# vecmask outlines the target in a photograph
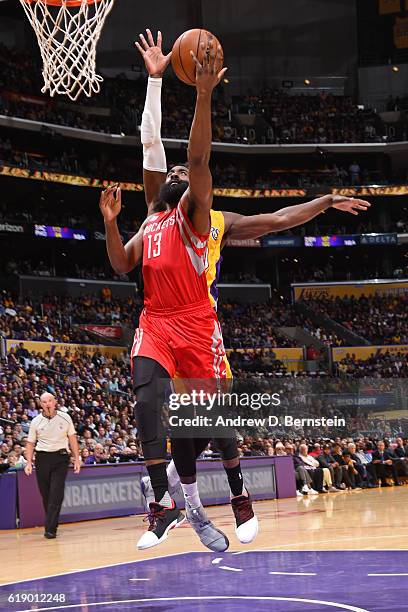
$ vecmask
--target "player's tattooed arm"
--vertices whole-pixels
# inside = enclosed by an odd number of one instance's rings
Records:
[[[160,193],[160,189],[166,178],[167,169],[166,156],[161,137],[161,122],[162,118],[161,107],[161,99],[162,77],[169,64],[171,57],[171,53],[164,55],[162,49],[162,34],[158,30],[156,43],[154,40],[151,31],[146,28],[146,38],[143,34],[139,34],[140,42],[134,43],[143,58],[149,77],[145,105],[142,117],[141,136],[144,157],[143,162],[143,179],[148,215],[152,214],[157,208]]]
[[[104,219],[107,251],[112,267],[116,273],[121,274],[127,273],[134,269],[141,261],[143,252],[143,231],[147,220],[143,223],[136,235],[131,238],[126,245],[123,245],[117,222],[117,218],[121,210],[121,192],[119,187],[113,186],[102,192],[100,200],[100,209]]]
[[[212,206],[212,178],[209,166],[212,139],[211,108],[212,93],[226,72],[226,68],[221,70],[222,60],[221,48],[214,49],[212,39],[208,40],[208,45],[209,52],[200,63],[192,50],[191,54],[196,65],[196,90],[197,96],[194,116],[191,129],[188,148],[189,176],[189,188],[182,197],[181,203],[186,209],[197,232],[201,234],[207,234],[210,228],[210,210]],[[208,46],[204,43],[202,43],[204,49]]]
[[[363,200],[339,196],[327,195],[309,202],[284,208],[274,213],[246,216],[235,213],[228,212],[224,212],[225,225],[224,242],[230,238],[239,239],[253,239],[258,238],[272,232],[280,231],[292,228],[308,222],[329,208],[334,208],[352,214],[357,215],[361,212],[367,211],[370,206],[369,202]]]

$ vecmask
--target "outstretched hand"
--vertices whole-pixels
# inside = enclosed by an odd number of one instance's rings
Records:
[[[135,45],[144,59],[145,65],[150,77],[161,78],[170,62],[171,56],[171,51],[168,55],[164,55],[162,51],[162,35],[160,31],[158,31],[157,38],[157,42],[155,44],[151,31],[146,28],[147,40],[143,34],[139,34],[140,42],[135,42]]]
[[[121,190],[119,186],[115,185],[115,186],[110,187],[103,191],[100,198],[100,203],[99,205],[105,222],[109,222],[114,220],[119,214],[121,210]]]
[[[345,212],[348,212],[354,215],[358,215],[360,211],[365,213],[371,205],[370,203],[364,200],[358,199],[342,196],[333,196],[333,203],[332,207]]]
[[[213,39],[210,35],[208,38],[208,45],[204,42],[201,43],[201,49],[206,52],[201,62],[199,61],[194,52],[190,49],[190,54],[196,66],[196,88],[198,94],[208,94],[212,92],[214,88],[218,85],[228,69],[226,67],[221,69],[223,58],[222,50],[219,44],[216,50],[214,47]]]

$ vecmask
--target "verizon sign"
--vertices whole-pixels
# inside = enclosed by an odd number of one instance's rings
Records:
[[[25,229],[23,225],[19,225],[6,223],[0,223],[0,232],[11,233],[24,233]]]

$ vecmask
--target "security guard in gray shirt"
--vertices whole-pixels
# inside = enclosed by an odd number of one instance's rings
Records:
[[[45,531],[44,535],[48,540],[56,537],[59,516],[64,497],[65,482],[70,461],[69,447],[74,457],[74,471],[77,475],[80,471],[79,447],[72,419],[67,413],[57,410],[55,397],[50,393],[43,393],[40,398],[42,413],[34,418],[31,422],[26,446],[26,458],[28,463],[25,467],[25,472],[28,476],[32,474],[32,465],[34,450],[35,449],[35,462],[37,482],[42,498],[46,516],[45,521]]]

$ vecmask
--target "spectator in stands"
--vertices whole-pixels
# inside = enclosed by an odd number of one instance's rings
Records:
[[[313,480],[315,486],[313,487],[320,493],[324,493],[328,491],[337,491],[332,485],[331,475],[329,470],[325,468],[321,468],[318,461],[308,453],[308,448],[307,444],[300,444],[299,449],[299,457],[305,467],[309,472]],[[320,484],[320,477],[322,481]]]
[[[372,455],[372,462],[375,467],[377,479],[381,482],[380,486],[385,487],[392,486],[387,482],[387,478],[392,476],[395,485],[399,487],[402,483],[398,480],[397,468],[395,463],[394,454],[388,449],[386,449],[384,441],[379,441],[377,445],[377,450],[374,451]]]
[[[351,488],[354,490],[361,490],[362,479],[358,470],[356,466],[356,461],[352,459],[351,454],[348,448],[344,448],[342,452],[342,457],[344,461],[348,468],[348,473],[351,483]]]
[[[349,172],[351,185],[359,185],[360,183],[360,174],[361,170],[359,164],[355,161],[353,161],[349,168]]]
[[[116,464],[120,462],[121,458],[118,449],[113,445],[109,448],[107,462],[111,464]]]
[[[348,450],[350,451],[351,457],[355,462],[355,467],[359,472],[363,485],[362,483],[363,488],[375,488],[377,480],[375,468],[372,462],[372,458],[371,454],[365,452],[365,445],[363,441],[357,441],[357,443],[348,443]]]
[[[345,485],[347,489],[355,489],[357,486],[355,481],[354,472],[352,468],[352,464],[349,464],[345,459],[343,455],[344,452],[339,442],[334,442],[332,449],[332,456],[337,463],[342,469],[342,481]]]
[[[387,440],[385,451],[387,453],[387,457],[391,459],[398,475],[406,477],[408,476],[408,466],[404,458],[400,458],[395,452],[393,448]]]
[[[92,460],[88,460],[90,456],[89,448],[85,447],[81,449],[80,453],[81,463],[86,465],[91,464]]]
[[[331,447],[328,443],[323,446],[323,452],[316,457],[320,467],[329,469],[334,487],[338,490],[343,490],[347,487],[343,481],[343,473],[342,468],[339,464],[334,458],[331,453]]]
[[[93,455],[90,455],[88,459],[90,460],[85,463],[90,464],[102,464],[107,463],[107,458],[104,447],[101,443],[96,443],[96,444],[93,450]]]
[[[405,462],[408,463],[408,449],[404,444],[403,438],[401,437],[397,437],[396,440],[396,445],[394,449],[394,452],[397,457],[401,459]]]
[[[277,441],[275,445],[275,455],[278,456],[284,456],[287,454],[285,448],[284,444],[280,441]],[[273,451],[272,454],[273,456]]]
[[[7,460],[8,463],[11,469],[23,469],[27,462],[26,461],[23,456],[14,451],[11,451],[8,455]]]
[[[300,458],[294,454],[295,447],[289,443],[285,443],[285,454],[292,456],[294,464],[296,485],[296,492],[298,497],[302,497],[309,494],[313,495],[317,495],[318,491],[313,488],[313,479],[308,470],[303,464]],[[320,482],[320,477],[316,475],[315,481]]]

